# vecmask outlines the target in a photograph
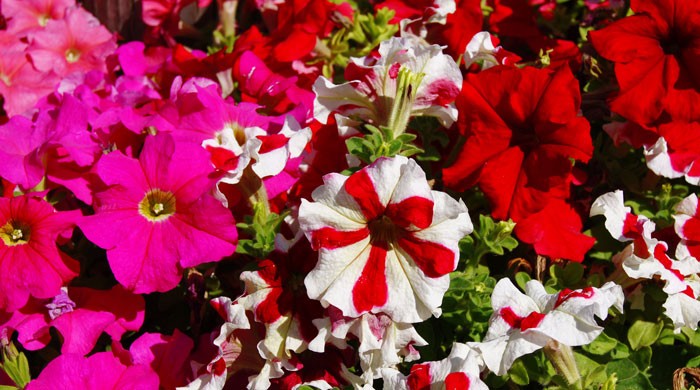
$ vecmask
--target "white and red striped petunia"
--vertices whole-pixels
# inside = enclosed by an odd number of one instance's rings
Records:
[[[680,202],[675,208],[676,213],[673,217],[675,220],[674,228],[681,240],[677,247],[676,254],[677,258],[691,257],[700,262],[700,214],[698,211],[698,200],[697,195],[691,194]]]
[[[378,49],[379,58],[371,56],[360,58],[352,58],[345,72],[347,83],[336,85],[331,81],[322,76],[318,78],[313,87],[316,97],[314,104],[314,116],[320,123],[327,123],[328,117],[334,111],[344,116],[363,120],[376,125],[395,127],[397,118],[403,117],[402,125],[397,125],[405,127],[409,116],[435,116],[444,126],[449,127],[457,118],[457,110],[453,103],[460,91],[462,84],[462,76],[456,63],[449,55],[443,53],[440,46],[426,44],[414,39],[395,37],[381,43]],[[404,128],[392,128],[400,133]]]
[[[299,213],[299,224],[315,250],[319,250],[319,261],[304,280],[310,298],[320,300],[325,307],[332,305],[340,309],[345,317],[357,317],[364,313],[385,313],[397,322],[415,323],[442,312],[439,308],[443,296],[449,285],[449,273],[456,268],[458,257],[458,241],[473,230],[465,204],[441,192],[431,190],[424,173],[415,161],[399,156],[392,158],[382,158],[348,177],[334,173],[324,176],[324,184],[316,189],[312,195],[314,202],[302,201]]]
[[[606,219],[605,225],[609,232],[620,242],[634,241],[614,257],[613,261],[620,266],[629,277],[637,279],[652,279],[657,276],[664,282],[663,290],[669,295],[664,305],[665,313],[673,322],[675,332],[679,332],[684,325],[696,329],[700,318],[700,303],[697,299],[700,293],[700,280],[695,276],[700,270],[700,263],[689,252],[683,233],[685,226],[695,213],[692,196],[679,204],[676,209],[680,214],[676,215],[676,230],[683,240],[677,247],[676,256],[681,260],[674,260],[668,254],[668,244],[651,236],[655,229],[655,223],[643,216],[634,215],[629,208],[624,206],[622,191],[616,191],[602,195],[593,202],[590,215],[604,215]],[[691,233],[693,221],[686,232]]]
[[[449,356],[442,360],[413,365],[409,375],[405,376],[395,369],[383,369],[382,374],[384,381],[384,389],[403,390],[453,389],[472,390],[485,390],[489,387],[480,379],[481,365],[478,353],[466,344],[454,343]]]
[[[517,358],[543,348],[551,339],[568,346],[577,346],[589,344],[604,330],[597,323],[594,316],[604,320],[607,316],[609,308],[614,306],[622,312],[624,297],[621,286],[609,281],[600,288],[588,287],[578,290],[565,289],[556,294],[548,294],[541,282],[534,280],[528,282],[525,289],[526,294],[522,294],[507,277],[497,282],[492,295],[492,304],[494,312],[489,322],[489,328],[483,342],[473,346],[480,351],[487,367],[497,375],[504,375]]]

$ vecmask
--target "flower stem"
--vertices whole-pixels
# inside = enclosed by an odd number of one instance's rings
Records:
[[[581,378],[571,347],[560,343],[555,340],[550,340],[544,348],[544,353],[553,365],[558,374],[562,376],[566,381],[571,389],[582,390]]]

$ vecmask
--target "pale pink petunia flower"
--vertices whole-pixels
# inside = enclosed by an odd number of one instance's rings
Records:
[[[52,71],[60,76],[65,76],[77,71],[84,72],[95,70],[106,72],[106,57],[114,52],[117,47],[115,36],[111,33],[91,14],[81,7],[69,9],[62,20],[49,20],[45,28],[31,36],[28,52],[34,65],[39,71],[46,72]]]
[[[2,11],[4,16],[8,19],[7,26],[7,31],[21,37],[25,36],[29,33],[44,28],[47,24],[49,20],[55,20],[62,19],[67,9],[71,7],[75,7],[75,0],[3,0],[2,5]]]

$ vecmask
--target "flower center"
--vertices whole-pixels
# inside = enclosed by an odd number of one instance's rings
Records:
[[[81,55],[80,51],[74,48],[69,48],[71,49],[66,50],[65,55],[66,61],[70,63],[74,63],[78,61]]]
[[[63,287],[58,295],[54,297],[52,301],[44,306],[48,309],[48,314],[52,320],[67,312],[71,312],[75,309],[76,305],[69,297],[67,293],[67,289]]]
[[[157,189],[153,189],[147,193],[139,204],[139,213],[148,220],[154,222],[159,222],[165,220],[175,213],[176,209],[176,200],[174,194],[168,191],[164,191]]]
[[[6,224],[0,227],[0,237],[5,244],[5,245],[10,246],[22,245],[28,243],[30,236],[30,230],[29,226],[19,221],[13,220],[9,220]]]
[[[233,139],[235,139],[238,145],[241,146],[245,144],[247,140],[247,137],[245,133],[245,128],[234,122],[235,123],[227,123],[224,127],[223,132],[229,132],[233,135]],[[217,139],[220,144],[224,144],[224,137],[221,133],[217,134]]]
[[[387,243],[385,244],[396,242],[398,234],[398,230],[391,219],[387,215],[382,215],[369,222],[368,227],[370,231],[371,242],[374,243]]]

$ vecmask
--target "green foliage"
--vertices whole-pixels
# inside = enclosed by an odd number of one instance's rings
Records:
[[[511,235],[516,224],[510,220],[495,222],[490,216],[481,214],[479,216],[479,224],[474,228],[474,232],[470,235],[462,239],[459,244],[461,257],[466,260],[466,264],[479,264],[484,256],[488,254],[503,255],[506,251],[511,251],[518,246],[518,241]]]
[[[490,276],[488,267],[481,265],[468,266],[464,271],[456,271],[450,274],[451,279],[450,286],[444,297],[442,306],[443,312],[441,319],[453,327],[457,342],[470,340],[481,341],[488,327],[488,321],[493,311],[491,305],[490,297],[497,280]]]
[[[363,162],[368,164],[373,162],[380,157],[392,157],[398,155],[402,155],[408,157],[424,151],[411,143],[416,139],[416,135],[404,133],[395,138],[392,129],[383,126],[377,127],[370,125],[364,125],[369,133],[361,137],[353,137],[346,140],[347,149],[349,153],[357,157]]]
[[[237,227],[250,238],[239,239],[239,241],[236,249],[236,253],[249,255],[259,259],[265,259],[274,249],[275,242],[275,237],[279,230],[280,226],[284,219],[285,214],[280,215],[268,211],[267,207],[261,202],[254,204],[253,216],[247,215],[242,223],[237,223]]]

